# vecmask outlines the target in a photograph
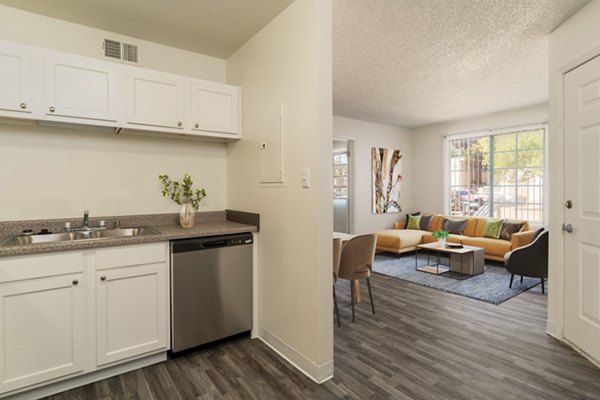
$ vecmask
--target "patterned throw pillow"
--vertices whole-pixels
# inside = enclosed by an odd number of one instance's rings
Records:
[[[420,229],[420,225],[421,215],[409,215],[407,229],[418,230]]]
[[[513,234],[518,232],[524,227],[524,222],[505,220],[502,224],[500,230],[499,239],[510,241]]]
[[[423,215],[422,217],[421,215],[420,226],[420,230],[424,230],[425,231],[429,230],[429,228],[431,224],[433,216],[434,215]]]
[[[493,238],[494,239],[498,239],[498,238],[500,234],[500,229],[503,222],[503,220],[501,219],[488,219],[484,227],[483,233],[483,237]]]
[[[412,214],[412,216],[416,216],[421,214],[420,211],[415,212],[417,213],[407,214],[406,213],[406,218],[405,229],[408,229],[409,218]]]
[[[467,220],[457,219],[446,219],[444,222],[443,226],[443,230],[447,231],[451,234],[455,234],[462,235],[465,225],[466,227]]]

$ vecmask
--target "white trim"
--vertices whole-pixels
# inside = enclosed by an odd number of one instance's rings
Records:
[[[444,215],[450,215],[449,202],[450,195],[449,190],[450,174],[450,170],[449,143],[449,138],[445,136],[443,139],[443,163],[442,167],[443,179],[443,195],[444,211]]]
[[[333,360],[327,362],[321,365],[316,364],[307,358],[302,354],[270,332],[263,328],[259,328],[259,339],[305,375],[318,384],[324,383],[333,377]]]
[[[490,128],[480,130],[458,133],[452,133],[444,137],[451,140],[462,139],[484,136],[496,135],[506,133],[520,132],[520,131],[540,129],[547,129],[549,121],[541,121],[543,122],[528,123],[520,124],[508,127]]]
[[[29,400],[35,398],[41,398],[56,394],[85,385],[148,366],[162,362],[167,361],[167,352],[162,352],[157,354],[134,360],[130,362],[102,369],[64,380],[49,384],[43,384],[43,386],[21,392],[11,395],[5,398],[1,396],[4,400]],[[7,396],[7,394],[2,395]]]

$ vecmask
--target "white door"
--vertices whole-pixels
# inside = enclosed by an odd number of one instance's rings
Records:
[[[564,332],[565,338],[596,360],[600,360],[600,56],[564,75],[564,118],[565,186],[564,201],[572,201],[572,208],[565,206],[565,224],[571,224],[573,228],[572,233],[564,232],[565,238],[565,291]]]
[[[82,274],[72,274],[54,277],[35,279],[0,285],[0,346],[2,350],[0,366],[0,393],[5,392],[82,371],[84,367],[83,334],[84,310],[83,281]]]
[[[115,64],[89,58],[59,53],[48,52],[45,56],[45,85],[46,89],[45,100],[45,114],[49,116],[56,116],[111,121],[117,121],[117,70]]]
[[[178,129],[184,129],[185,103],[184,79],[180,76],[132,67],[128,70],[127,81],[127,99],[128,103],[127,114],[127,123],[142,126],[164,127]]]
[[[97,362],[98,366],[151,352],[157,350],[167,348],[167,337],[168,323],[167,302],[166,263],[151,264],[96,271]]]
[[[192,83],[192,130],[202,130],[236,134],[239,133],[239,87],[211,82],[195,80]]]
[[[0,110],[13,111],[21,113],[31,113],[32,103],[32,75],[31,52],[27,47],[14,45],[3,42],[0,42]]]

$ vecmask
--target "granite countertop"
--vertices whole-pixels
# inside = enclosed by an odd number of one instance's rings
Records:
[[[140,236],[96,239],[89,239],[8,246],[0,246],[0,257],[85,249],[129,245],[167,241],[171,240],[212,236],[258,231],[258,225],[251,225],[226,219],[230,214],[225,212],[198,213],[195,225],[190,229],[183,228],[175,222],[178,214],[165,214],[154,216],[140,216],[100,217],[108,220],[112,218],[127,221],[122,227],[145,226],[155,230],[157,234]],[[36,221],[21,221],[0,223],[0,241],[14,233],[5,234],[11,230],[19,232],[18,228],[33,226],[54,226],[57,220],[40,220]],[[59,220],[64,224],[64,220]]]

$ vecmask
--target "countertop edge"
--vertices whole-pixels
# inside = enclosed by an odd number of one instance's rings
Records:
[[[223,221],[219,222],[200,223],[189,229],[185,229],[175,225],[148,226],[159,233],[145,236],[93,239],[88,239],[60,242],[20,245],[0,248],[0,258],[23,255],[30,255],[44,253],[50,253],[66,251],[74,251],[107,247],[124,246],[139,244],[162,242],[174,240],[232,234],[249,232],[253,233],[259,231],[256,226],[229,221]]]

